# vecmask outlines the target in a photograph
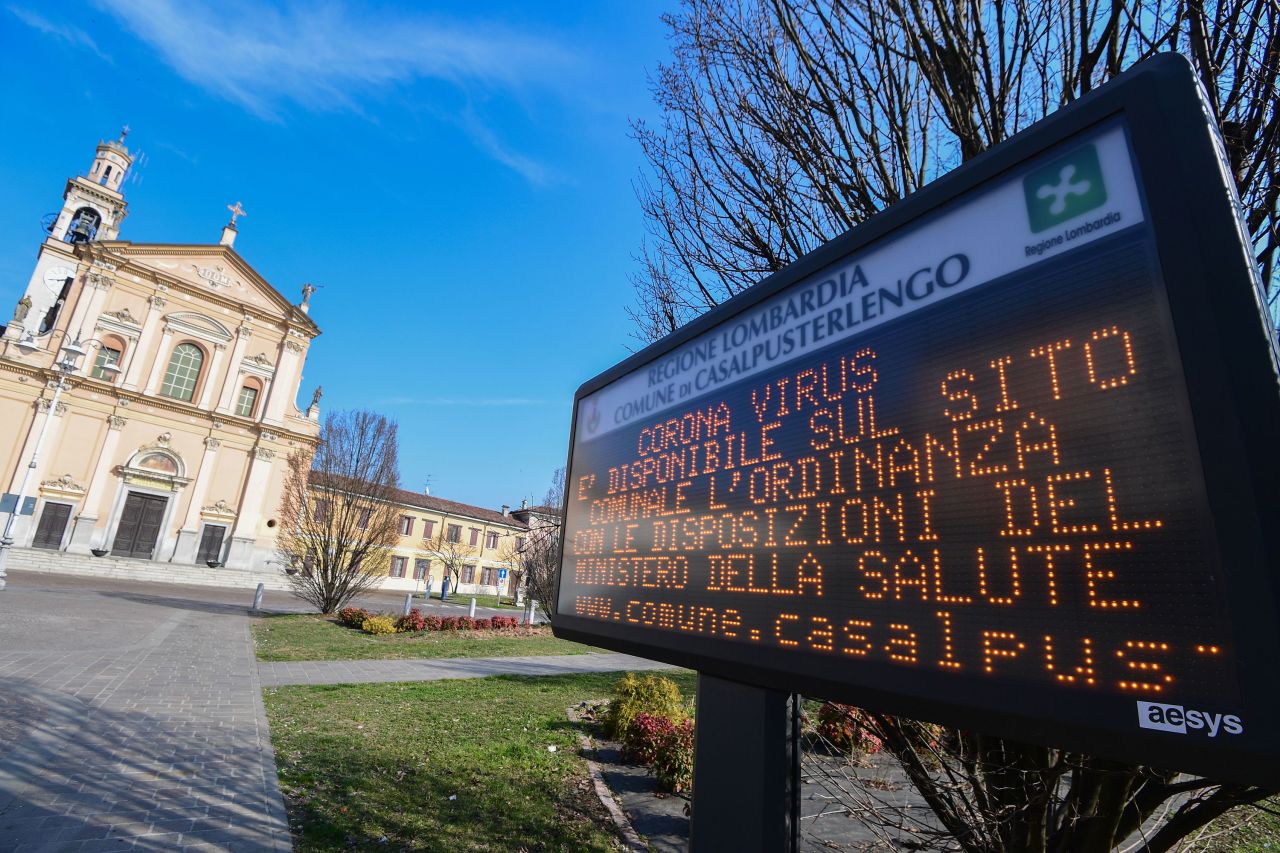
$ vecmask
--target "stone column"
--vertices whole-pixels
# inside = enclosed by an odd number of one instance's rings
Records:
[[[156,330],[161,320],[160,310],[166,305],[166,299],[158,294],[152,296],[149,301],[150,306],[141,331],[137,340],[132,347],[122,387],[127,390],[137,390],[145,367],[144,356],[155,335]],[[157,355],[157,361],[163,360],[163,351]]]
[[[92,337],[93,324],[101,312],[103,303],[113,283],[112,278],[90,269],[86,274],[80,297],[74,309],[68,328],[73,340],[78,336],[87,339]],[[89,348],[88,353],[76,372],[82,375],[87,375],[91,372],[97,357],[93,349]]]
[[[221,442],[210,435],[205,440],[205,449],[195,475],[190,496],[190,501],[185,518],[178,532],[175,547],[169,562],[189,564],[194,564],[198,548],[201,522],[201,510],[207,495],[209,484],[213,477],[215,458]]]
[[[122,429],[128,424],[126,419],[116,415],[107,417],[108,431],[94,465],[91,480],[81,503],[81,511],[74,519],[71,537],[66,549],[70,553],[87,554],[95,547],[104,547],[106,530],[97,535],[96,526],[99,516],[94,513],[107,487]]]
[[[273,378],[271,393],[263,417],[264,422],[276,424],[282,423],[286,410],[286,406],[295,398],[300,378],[299,377],[303,346],[292,339],[286,339],[282,348],[280,358]]]
[[[41,398],[37,400],[38,410],[29,430],[18,458],[18,464],[8,491],[13,494],[18,491],[39,437],[41,429],[47,429],[40,457],[28,485],[27,497],[39,497],[39,483],[47,476],[49,461],[54,456],[61,417],[66,411],[66,405],[59,400],[56,411],[51,411],[51,398]],[[20,515],[14,521],[13,540],[20,546],[25,547],[34,531],[32,525],[35,517]]]
[[[275,451],[260,445],[253,450],[254,457],[249,469],[241,503],[226,563],[227,568],[251,569],[251,560],[256,541],[256,531],[262,515],[262,502],[265,495]]]
[[[166,325],[161,338],[144,391],[148,394],[156,394],[168,363],[167,355],[170,351],[174,331],[171,326]]]
[[[252,336],[251,328],[246,321],[237,329],[237,340],[233,348],[227,373],[223,382],[216,409],[218,413],[229,414],[234,401],[241,373],[240,367],[243,360],[245,351]]]
[[[226,344],[216,343],[214,347],[214,354],[207,378],[204,384],[198,404],[201,409],[209,410],[214,397],[215,388],[219,388],[218,381],[226,350]]]

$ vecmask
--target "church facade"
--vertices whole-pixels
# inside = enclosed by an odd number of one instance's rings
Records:
[[[319,429],[319,389],[306,409],[296,406],[308,350],[320,331],[308,314],[312,287],[304,287],[300,302],[290,300],[257,273],[234,248],[239,202],[217,244],[132,243],[119,237],[128,206],[122,189],[133,159],[122,138],[100,143],[88,172],[67,181],[61,211],[50,221],[30,279],[0,340],[0,524],[16,509],[11,535],[16,547],[229,569],[265,570],[273,562],[280,496],[289,455],[314,448]]]

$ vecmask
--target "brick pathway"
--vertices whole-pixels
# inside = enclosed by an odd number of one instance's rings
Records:
[[[280,662],[258,664],[263,687],[290,685],[310,685],[441,680],[446,679],[477,678],[505,674],[540,676],[588,672],[602,672],[648,670],[672,668],[666,664],[617,653],[593,653],[576,655],[482,658]]]
[[[290,846],[244,605],[201,600],[207,589],[189,596],[182,588],[78,580],[73,584],[15,573],[0,596],[0,851],[237,850],[289,850]]]

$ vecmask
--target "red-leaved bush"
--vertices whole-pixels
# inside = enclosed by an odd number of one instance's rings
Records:
[[[363,608],[351,607],[343,608],[338,611],[338,619],[341,624],[347,627],[359,629],[363,623],[371,614]]]
[[[837,750],[846,753],[877,754],[883,749],[883,742],[868,730],[861,711],[856,707],[838,703],[826,702],[818,709],[818,718],[817,733]]]
[[[477,618],[473,620],[473,630],[488,630],[492,629],[491,619],[487,618]]]
[[[637,714],[622,734],[622,761],[641,764],[652,764],[666,736],[675,730],[675,725],[670,718],[642,712]]]
[[[430,631],[441,631],[442,621],[441,617],[433,615],[427,615],[424,620],[425,630]]]
[[[418,632],[427,630],[427,620],[419,610],[414,607],[409,614],[403,615],[396,620],[396,629],[400,632]]]
[[[659,790],[677,793],[691,789],[692,783],[694,747],[694,722],[686,718],[673,726],[671,730],[662,735],[653,763]]]
[[[500,616],[495,616],[490,619],[492,629],[498,630],[509,630],[519,627],[519,621],[516,617]]]

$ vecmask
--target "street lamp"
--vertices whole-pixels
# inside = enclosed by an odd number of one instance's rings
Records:
[[[70,343],[65,343],[66,332],[54,332],[63,336],[64,344],[53,366],[57,376],[57,380],[49,407],[49,414],[41,425],[31,457],[20,484],[14,505],[8,515],[0,540],[0,591],[5,587],[7,560],[9,552],[14,543],[12,534],[15,523],[25,501],[31,478],[37,468],[39,456],[50,420],[55,414],[61,393],[68,387],[66,379],[78,370],[78,360],[87,353],[87,347],[91,345],[103,346],[102,342],[94,339],[82,342],[78,336]],[[29,333],[15,344],[23,354],[29,355],[41,349],[41,344]],[[114,362],[102,365],[101,370],[109,374],[118,373],[120,369]]]

